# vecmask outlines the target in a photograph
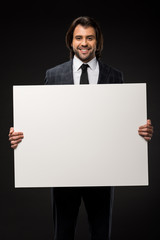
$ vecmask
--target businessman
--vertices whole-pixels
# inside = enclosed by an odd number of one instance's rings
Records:
[[[122,73],[118,70],[100,61],[101,54],[103,47],[103,36],[99,25],[93,18],[87,17],[79,17],[72,22],[66,34],[66,45],[69,49],[70,53],[70,60],[46,71],[45,84],[49,85],[58,84],[112,84],[114,83],[119,84],[123,82]],[[113,187],[61,187],[59,188],[53,188],[52,194],[53,208],[54,232],[54,240],[73,240],[74,238],[76,223],[81,200],[83,199],[88,217],[89,227],[92,240],[111,240],[111,224],[113,200]],[[151,140],[153,132],[153,128],[149,119],[145,125],[139,127],[137,133],[147,141]],[[22,140],[24,136],[22,132],[15,132],[12,126],[9,133],[9,139],[11,143],[11,146],[14,150]]]

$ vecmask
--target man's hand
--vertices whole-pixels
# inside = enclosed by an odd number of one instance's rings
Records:
[[[147,121],[147,124],[144,125],[139,127],[138,131],[139,135],[143,137],[146,141],[150,141],[152,137],[153,133],[153,127],[151,123],[151,121],[149,118]]]
[[[12,127],[11,126],[9,133],[8,137],[9,135],[9,140],[11,144],[11,148],[16,149],[18,145],[22,140],[24,138],[23,133],[24,132],[14,132],[14,128]]]

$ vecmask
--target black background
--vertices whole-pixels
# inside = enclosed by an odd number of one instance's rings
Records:
[[[1,40],[0,63],[1,71],[0,75],[1,79],[1,85],[0,102],[1,106],[0,157],[1,164],[0,199],[0,238],[6,240],[13,239],[34,240],[51,239],[52,229],[52,224],[50,198],[50,188],[34,189],[14,189],[14,169],[13,152],[8,141],[8,134],[9,128],[13,125],[12,94],[12,85],[39,85],[44,84],[44,79],[46,70],[69,59],[69,52],[65,45],[65,34],[72,20],[79,16],[86,15],[93,17],[100,23],[104,36],[104,48],[102,58],[103,61],[119,69],[124,73],[124,82],[136,83],[147,82],[148,109],[148,118],[151,119],[154,126],[154,135],[152,140],[149,144],[149,186],[129,187],[116,187],[113,215],[112,236],[112,240],[159,239],[159,219],[160,213],[159,209],[160,193],[159,187],[160,177],[159,170],[160,166],[159,159],[160,126],[159,125],[160,113],[159,108],[160,98],[159,87],[160,89],[159,76],[159,49],[159,25],[158,21],[159,10],[158,3],[152,2],[139,1],[139,3],[132,1],[117,3],[113,1],[109,4],[107,2],[73,2],[69,3],[41,2],[35,1],[31,3],[24,1],[20,4],[6,2],[1,8],[0,29]],[[76,240],[89,240],[87,217],[82,203],[79,215],[76,234]]]

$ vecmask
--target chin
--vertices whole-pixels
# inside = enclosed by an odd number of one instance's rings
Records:
[[[94,57],[90,56],[81,56],[79,55],[80,60],[84,62],[88,62]]]
[[[81,54],[77,51],[75,51],[75,55],[82,61],[84,62],[88,62],[94,58],[96,56],[92,56],[94,55],[90,53],[91,54],[86,55],[86,56]]]

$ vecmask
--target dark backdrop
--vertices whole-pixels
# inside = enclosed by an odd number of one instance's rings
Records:
[[[100,23],[104,36],[104,49],[102,59],[105,62],[119,69],[123,72],[125,82],[138,83],[147,82],[148,110],[148,118],[151,118],[154,128],[154,135],[152,140],[149,145],[149,186],[131,187],[116,187],[113,216],[112,239],[117,240],[121,239],[126,240],[155,239],[159,239],[159,218],[160,214],[159,207],[160,193],[159,186],[160,178],[159,169],[160,165],[159,160],[159,154],[160,128],[159,124],[160,116],[159,106],[160,98],[159,90],[160,86],[159,79],[159,42],[158,5],[153,1],[149,3],[142,1],[137,2],[128,0],[128,4],[113,2],[111,5],[104,1],[92,2],[87,3],[83,2],[59,3],[39,2],[37,1],[30,3],[22,1],[22,5],[14,3],[12,4],[7,3],[1,7],[0,29],[1,33],[1,49],[0,53],[1,65],[1,92],[0,96],[1,112],[1,141],[0,145],[1,149],[0,154],[1,167],[0,196],[0,235],[1,239],[7,240],[12,239],[35,240],[50,239],[52,231],[52,224],[50,200],[50,189],[14,189],[14,169],[13,152],[8,141],[8,135],[9,127],[13,125],[12,114],[12,85],[37,85],[44,84],[44,77],[47,69],[68,60],[69,54],[64,41],[66,31],[73,19],[82,15],[88,15],[95,18]],[[89,240],[87,217],[82,203],[79,215],[76,236],[76,240]]]

